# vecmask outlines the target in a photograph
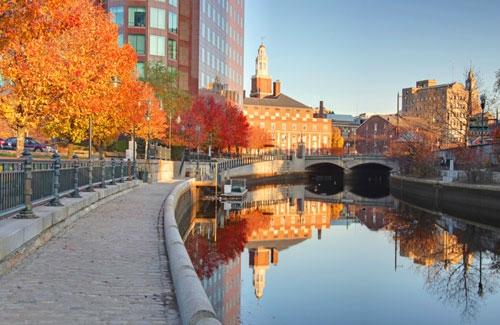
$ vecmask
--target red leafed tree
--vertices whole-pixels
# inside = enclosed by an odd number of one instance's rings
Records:
[[[178,143],[185,145],[191,148],[201,147],[205,148],[210,146],[217,150],[229,149],[233,147],[243,147],[247,145],[249,133],[249,126],[246,118],[237,106],[229,102],[225,102],[218,100],[211,96],[199,96],[193,102],[191,108],[181,114],[179,119],[180,123],[176,123],[173,130]]]

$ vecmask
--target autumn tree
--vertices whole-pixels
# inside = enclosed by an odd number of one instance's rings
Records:
[[[270,133],[265,130],[262,128],[254,126],[251,126],[250,129],[249,133],[248,146],[250,149],[256,149],[259,154],[260,150],[266,147],[267,146],[272,146],[272,139]]]
[[[13,0],[1,7],[0,18],[1,39],[0,46],[0,70],[7,81],[4,91],[5,95],[0,98],[0,113],[18,134],[18,151],[22,151],[26,128],[39,125],[52,137],[61,137],[73,142],[78,142],[85,139],[90,118],[96,122],[96,138],[103,139],[116,136],[120,127],[115,97],[118,93],[113,84],[113,80],[126,80],[131,78],[135,63],[135,55],[129,45],[119,49],[117,42],[118,35],[117,28],[102,7],[96,6],[91,0],[69,0],[61,2],[56,0],[32,1]]]
[[[172,119],[172,123],[176,120],[179,115],[191,107],[191,99],[190,95],[179,87],[179,73],[170,69],[160,62],[145,63],[145,71],[143,81],[149,84],[160,101],[167,119]]]
[[[191,148],[196,148],[200,147],[207,148],[211,147],[217,150],[230,150],[230,148],[244,147],[248,144],[249,129],[249,125],[245,117],[241,111],[235,104],[221,100],[218,100],[212,96],[199,96],[193,102],[192,107],[180,115],[180,123],[174,125],[174,130],[178,142]]]

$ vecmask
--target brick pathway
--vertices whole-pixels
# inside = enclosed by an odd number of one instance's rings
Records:
[[[163,242],[158,231],[159,213],[162,203],[173,185],[169,184],[155,184],[143,186],[111,201],[96,209],[80,219],[24,261],[14,270],[0,278],[0,324],[92,324],[99,323],[122,324],[175,324],[180,323],[174,294],[167,263]]]

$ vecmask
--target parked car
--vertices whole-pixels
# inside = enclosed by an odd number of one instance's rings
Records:
[[[5,145],[5,140],[1,138],[0,139],[0,150],[3,150]]]
[[[53,152],[53,148],[44,144],[41,143],[30,137],[26,137],[24,146],[30,150],[34,151],[35,152]],[[5,149],[10,150],[15,150],[17,147],[17,139],[16,137],[12,137],[5,140]]]

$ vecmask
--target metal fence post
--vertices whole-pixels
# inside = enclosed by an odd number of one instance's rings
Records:
[[[60,175],[61,161],[60,155],[56,152],[52,155],[53,161],[53,189],[52,194],[53,192],[53,198],[50,203],[51,206],[62,206],[61,202],[60,201],[59,189],[60,185],[59,179]]]
[[[93,192],[94,191],[93,174],[93,162],[92,158],[89,158],[88,164],[88,168],[89,184],[88,190],[89,192]]]
[[[103,158],[101,161],[101,181],[100,188],[106,188],[106,176],[105,174],[106,162]]]
[[[119,165],[120,167],[120,175],[119,182],[122,183],[124,182],[123,164],[123,159],[120,159]]]
[[[112,178],[111,185],[116,185],[115,176],[115,160],[113,157],[111,160],[111,174]]]
[[[73,179],[74,187],[73,192],[71,196],[74,198],[81,198],[81,197],[79,189],[79,169],[80,165],[78,157],[75,153],[72,158],[73,158],[73,171],[74,169]]]
[[[135,159],[134,159],[132,163],[132,179],[135,180],[137,179],[137,163]]]
[[[36,218],[33,212],[32,199],[33,190],[32,187],[32,174],[33,162],[31,153],[28,148],[25,148],[23,152],[22,157],[24,161],[24,190],[23,192],[25,209],[21,211],[19,217],[22,218]]]
[[[127,177],[128,179],[126,180],[132,180],[131,169],[131,162],[129,158],[127,161]]]

